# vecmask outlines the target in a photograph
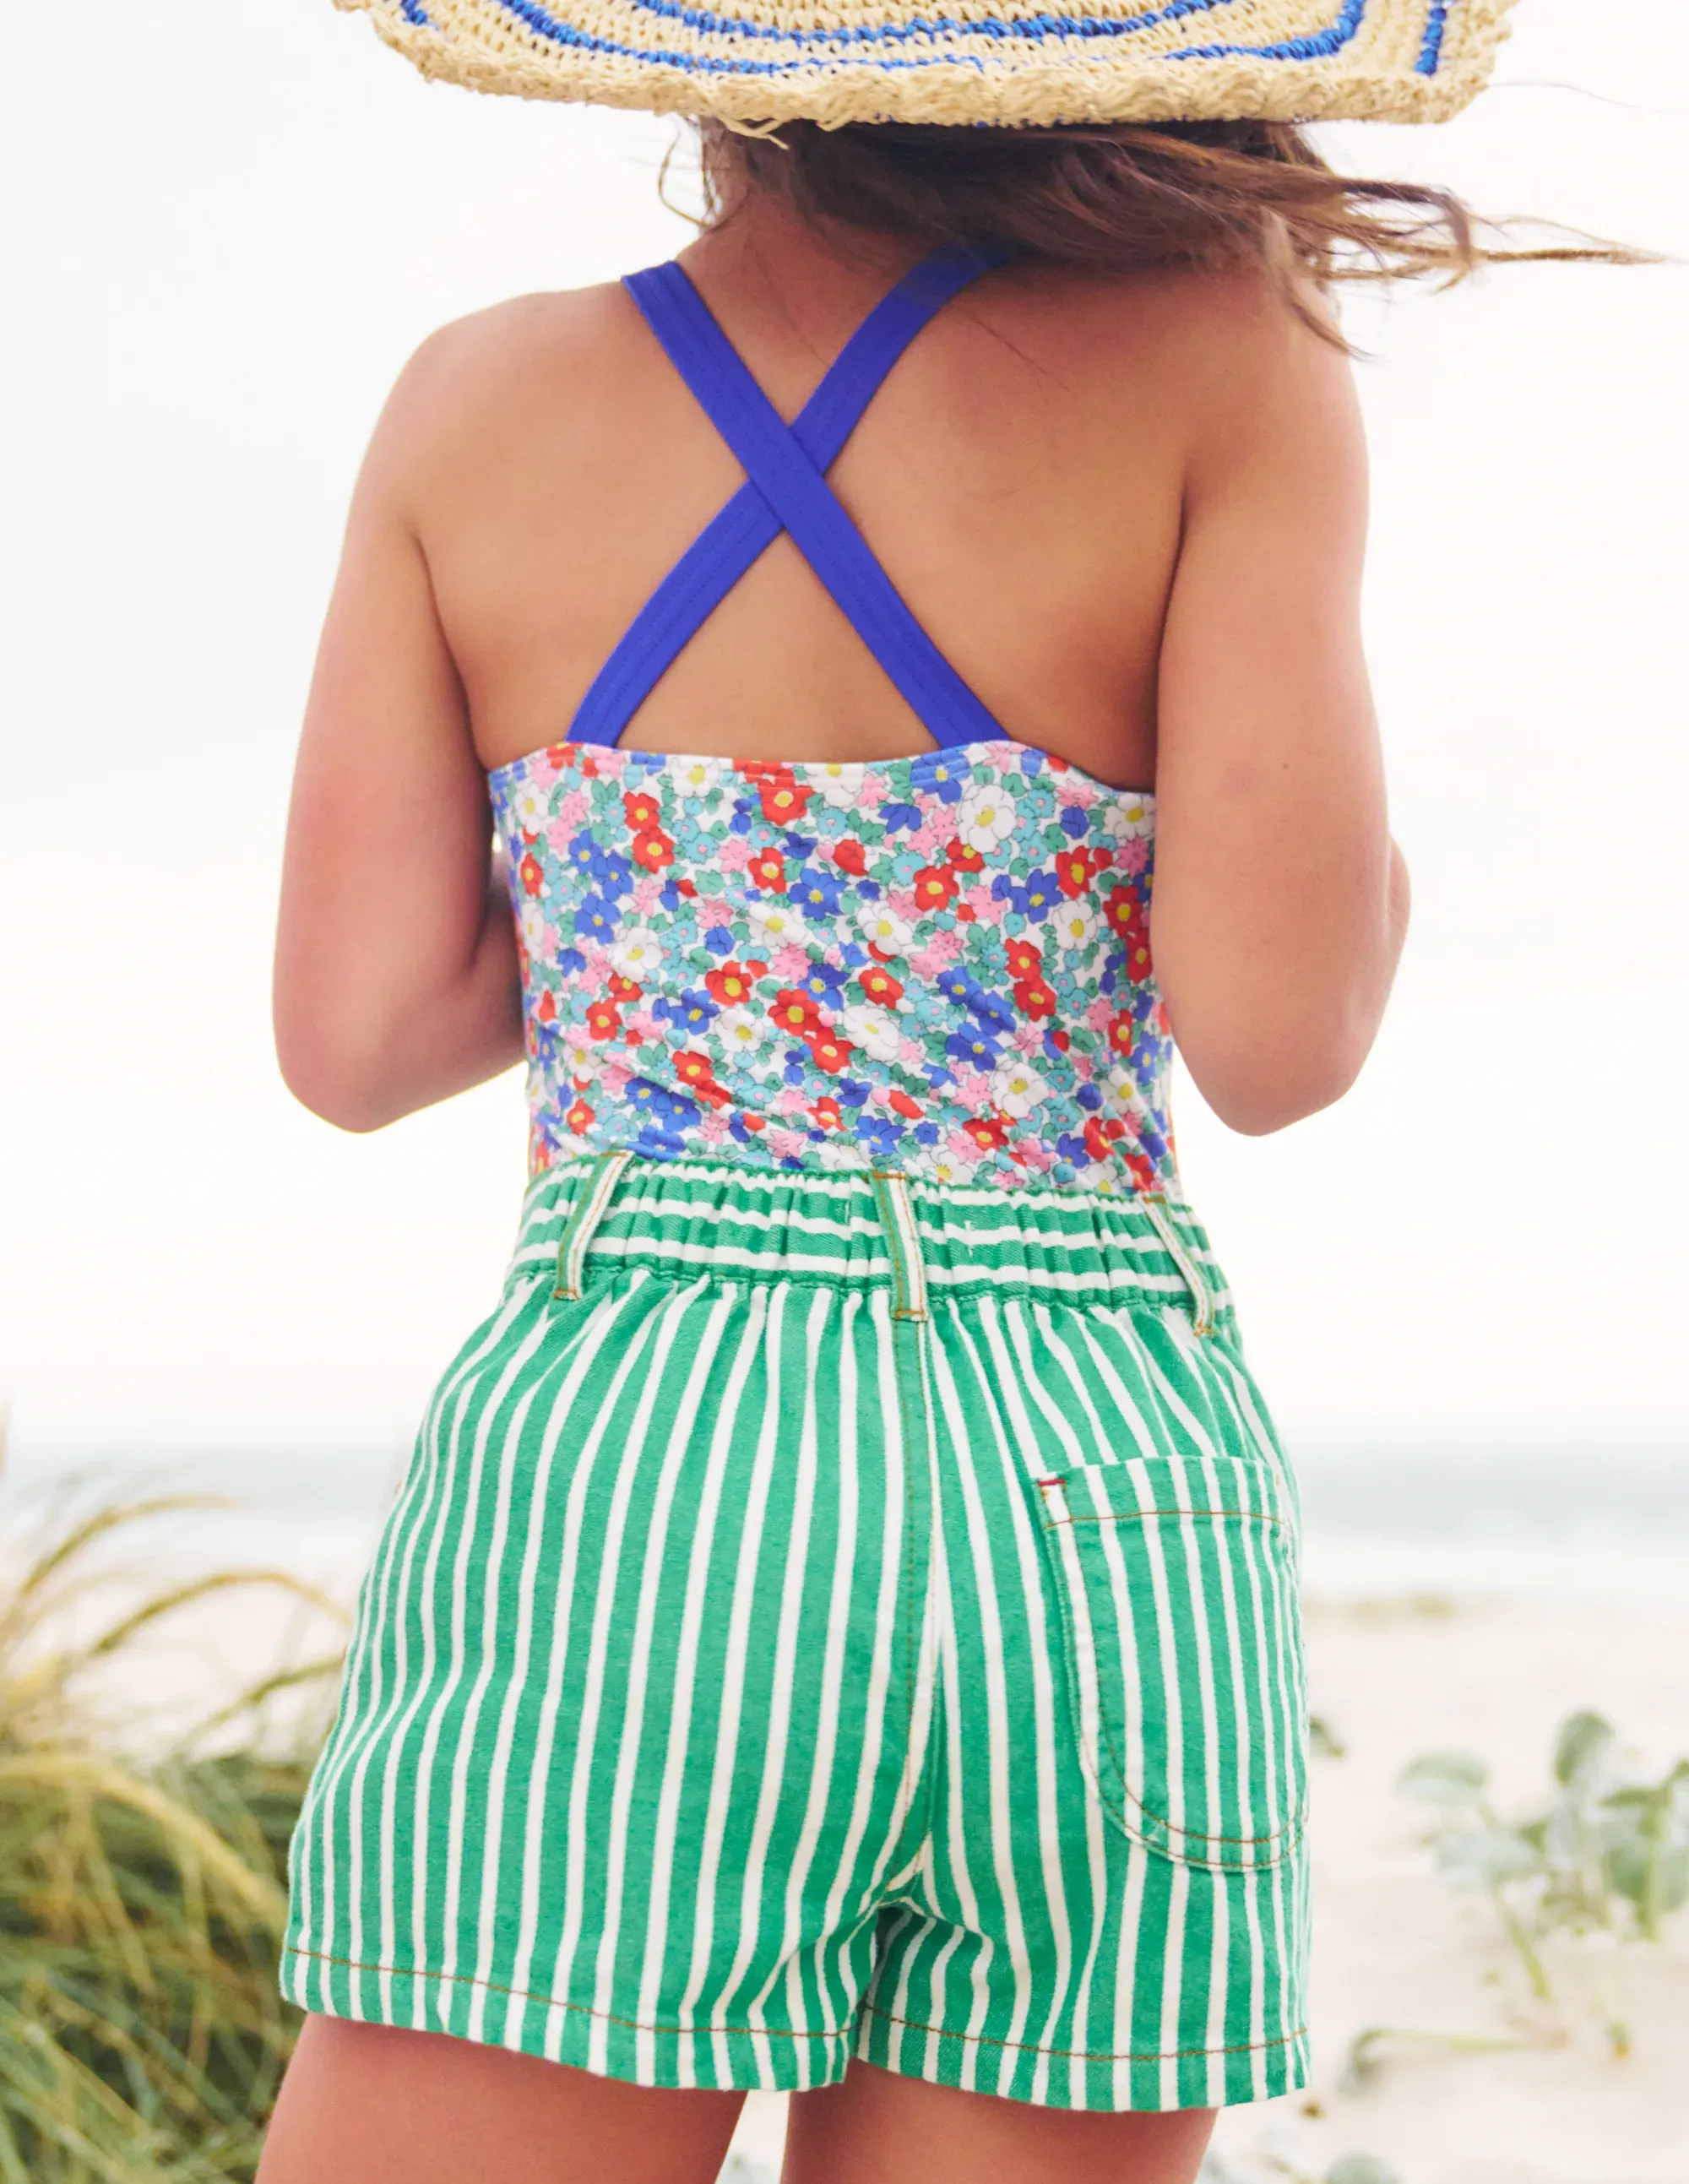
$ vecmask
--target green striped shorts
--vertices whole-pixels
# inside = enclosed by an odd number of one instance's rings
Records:
[[[536,1179],[502,1299],[440,1383],[362,1591],[338,1713],[295,1836],[283,1990],[305,2009],[493,2042],[645,2086],[800,2089],[838,2080],[852,2054],[898,2073],[1056,2108],[1160,2109],[1263,2099],[1303,2082],[1305,1724],[1293,1486],[1238,1346],[1229,1298],[1202,1232],[1181,1203],[1031,1189],[1007,1192],[605,1155]]]

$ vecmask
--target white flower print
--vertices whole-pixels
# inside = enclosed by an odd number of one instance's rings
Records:
[[[642,982],[653,977],[662,961],[664,951],[656,934],[648,928],[636,926],[620,936],[608,950],[611,967],[624,977]]]
[[[874,904],[864,908],[859,918],[857,929],[867,942],[886,954],[900,954],[908,945],[912,937],[911,928],[882,904]]]
[[[989,857],[1014,832],[1017,822],[1015,800],[997,786],[976,787],[963,795],[956,809],[956,831],[966,846]]]
[[[768,1032],[767,1020],[743,1007],[730,1007],[719,1012],[711,1027],[711,1035],[728,1054],[742,1056],[755,1054],[761,1046]]]
[[[900,1032],[892,1012],[875,1004],[863,1003],[844,1008],[840,1019],[846,1038],[861,1047],[875,1061],[888,1062],[897,1060],[902,1043]]]
[[[1153,834],[1155,825],[1155,800],[1152,795],[1123,791],[1099,803],[1092,816],[1103,834],[1117,841],[1146,838]]]
[[[550,797],[549,789],[542,788],[529,777],[523,777],[516,785],[510,796],[508,807],[514,828],[522,835],[537,835],[544,828],[550,817]]]
[[[673,778],[682,795],[688,800],[699,799],[711,794],[720,782],[723,761],[714,757],[677,757],[672,760]]]
[[[991,1078],[990,1096],[994,1105],[1012,1118],[1022,1120],[1048,1097],[1050,1089],[1044,1078],[1019,1058],[1001,1063]]]
[[[1097,940],[1099,922],[1095,913],[1081,900],[1064,901],[1051,918],[1050,924],[1060,949],[1070,950],[1092,947]]]
[[[764,770],[714,758],[549,752],[495,774],[492,789],[501,834],[521,845],[510,864],[510,897],[526,948],[532,1163],[536,1170],[620,1145],[655,1161],[700,1150],[736,1166],[847,1172],[890,1162],[913,1174],[995,1185],[1132,1192],[1173,1175],[1166,1105],[1168,1025],[1145,965],[1129,961],[1117,926],[1147,909],[1151,883],[1153,805],[1012,753],[1006,770],[980,762],[807,765],[791,769],[808,802],[800,825],[767,808]],[[1048,900],[1056,819],[1063,842],[1095,859],[1092,883],[1077,901]],[[1128,1059],[1122,1011],[1146,1032]]]
[[[805,785],[812,783],[824,801],[834,809],[850,810],[856,804],[863,768],[859,763],[829,762],[812,764],[803,769]]]
[[[783,945],[805,946],[807,938],[803,921],[794,909],[781,897],[772,896],[754,900],[745,906],[744,916],[759,945],[771,951]]]

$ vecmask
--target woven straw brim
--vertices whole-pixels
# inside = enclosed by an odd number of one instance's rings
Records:
[[[1511,0],[1140,0],[1079,14],[995,14],[978,0],[928,13],[889,0],[762,0],[735,15],[674,0],[335,0],[339,8],[370,14],[381,36],[429,76],[487,92],[649,109],[752,124],[805,118],[831,127],[855,120],[1000,125],[1190,119],[1442,120],[1468,104],[1488,80]]]

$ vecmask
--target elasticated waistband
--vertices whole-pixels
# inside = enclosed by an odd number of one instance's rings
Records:
[[[869,1171],[783,1175],[725,1163],[610,1157],[560,1163],[529,1185],[510,1279],[520,1281],[555,1267],[566,1246],[594,1281],[622,1267],[683,1279],[812,1284],[896,1290],[899,1280],[898,1238],[888,1234],[888,1181]],[[1190,1305],[1199,1321],[1229,1319],[1230,1296],[1202,1227],[1182,1200],[1049,1189],[982,1189],[895,1178],[895,1202],[908,1211],[928,1293],[932,1301],[1013,1292],[1078,1305]]]

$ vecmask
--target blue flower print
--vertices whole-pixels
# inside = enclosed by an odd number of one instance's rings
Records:
[[[1166,1108],[1171,1049],[1164,1010],[1139,944],[1100,913],[1123,880],[1140,936],[1151,901],[1152,811],[1018,745],[983,744],[864,766],[778,766],[557,744],[494,772],[490,783],[522,946],[532,1164],[537,1169],[619,1146],[655,1159],[716,1158],[748,1168],[835,1172],[888,1163],[933,1183],[1126,1192],[1177,1185]],[[1071,852],[1098,853],[1089,930],[1048,922],[1067,903],[1051,865]]]

